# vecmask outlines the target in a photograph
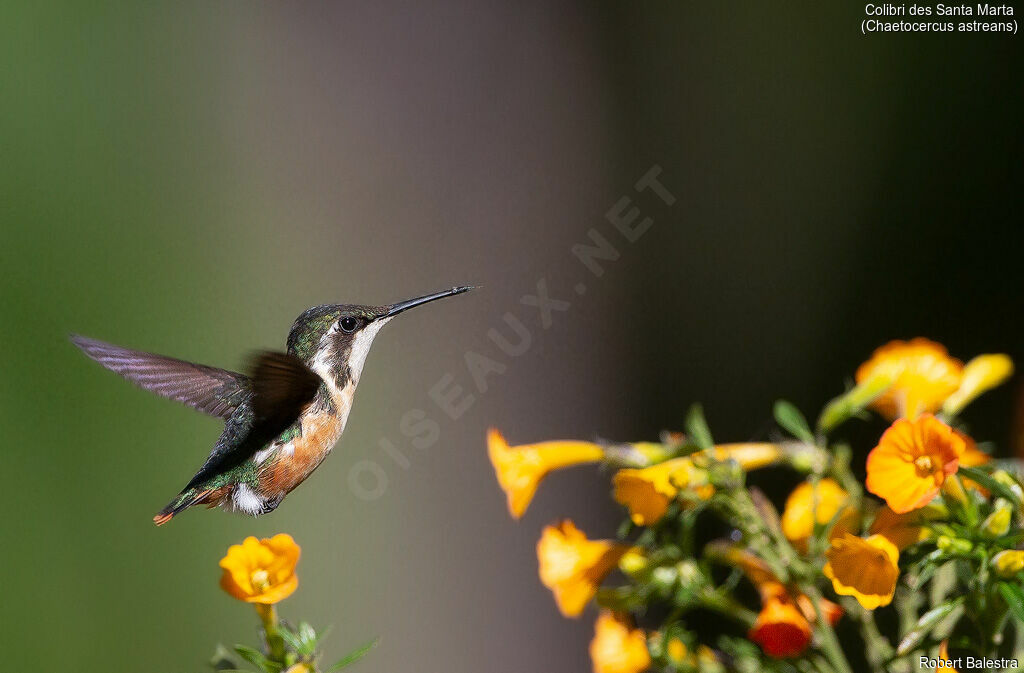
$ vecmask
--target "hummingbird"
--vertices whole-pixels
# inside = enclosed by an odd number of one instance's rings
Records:
[[[285,352],[260,351],[251,358],[248,375],[121,347],[74,334],[69,339],[91,359],[144,389],[224,420],[224,429],[205,462],[176,497],[153,517],[155,525],[162,525],[187,508],[201,504],[256,516],[271,512],[322,463],[343,434],[366,358],[378,330],[399,314],[420,305],[476,289],[471,286],[461,286],[384,306],[338,304],[315,306],[301,313],[290,329]]]

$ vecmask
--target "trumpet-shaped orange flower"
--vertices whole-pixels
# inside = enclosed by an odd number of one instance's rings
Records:
[[[610,612],[601,612],[595,624],[595,635],[589,647],[594,673],[640,673],[648,669],[652,663],[645,634],[642,630],[632,628],[622,619]]]
[[[896,546],[882,535],[873,535],[865,539],[846,534],[833,540],[826,556],[828,560],[823,570],[824,575],[832,581],[833,589],[840,595],[853,596],[866,609],[872,610],[878,607],[888,605],[892,600],[899,574],[898,564],[899,552]]]
[[[965,441],[948,426],[928,413],[913,420],[898,419],[883,434],[878,445],[868,454],[866,487],[868,491],[884,499],[895,513],[905,513],[928,504],[939,491],[946,478],[958,470],[959,460],[965,449]]]
[[[223,571],[220,584],[223,590],[235,598],[246,602],[267,605],[272,605],[286,598],[294,592],[298,585],[298,578],[294,571],[301,551],[290,535],[278,534],[271,538],[259,539],[249,536],[239,545],[232,545],[219,564]]]
[[[803,651],[810,642],[811,625],[818,617],[811,599],[802,594],[795,595],[777,579],[765,562],[745,549],[712,542],[705,550],[727,561],[742,570],[759,592],[762,603],[762,610],[748,635],[751,640],[759,644],[766,653],[775,657],[787,657],[796,655]],[[821,604],[823,615],[833,626],[843,615],[843,608],[832,602],[822,598]]]
[[[615,568],[624,554],[630,550],[630,546],[607,540],[589,540],[570,520],[564,520],[556,526],[546,526],[537,545],[540,579],[545,586],[551,590],[561,613],[567,617],[579,616],[588,602],[592,599],[605,576]]]
[[[873,379],[884,379],[892,381],[890,387],[872,403],[873,407],[888,418],[905,417],[915,418],[920,413],[937,411],[946,399],[960,387],[963,364],[958,360],[949,356],[947,351],[942,345],[923,338],[917,338],[907,342],[893,341],[877,349],[869,360],[858,368],[855,377],[858,384],[863,384]]]
[[[927,535],[927,531],[921,524],[922,518],[919,510],[901,514],[896,513],[889,506],[882,506],[878,511],[869,530],[871,534],[881,535],[887,539],[900,550],[904,549],[924,539]]]
[[[857,515],[856,510],[847,505],[849,497],[846,491],[832,478],[822,478],[815,487],[809,480],[796,487],[787,499],[781,519],[781,527],[786,537],[800,548],[805,547],[807,539],[812,535],[816,524],[823,525],[827,524],[842,510],[840,515],[832,529],[831,536],[835,537],[854,528]]]
[[[696,456],[707,456],[719,461],[735,461],[743,470],[747,471],[766,467],[780,462],[786,455],[778,445],[771,443],[728,443],[717,445],[707,451],[697,452]]]
[[[542,479],[553,470],[586,463],[599,462],[604,455],[601,447],[593,443],[577,441],[553,441],[510,447],[498,430],[492,428],[488,433],[488,452],[500,486],[506,494],[510,514],[517,519],[523,515],[531,501]]]
[[[680,457],[641,469],[621,469],[613,476],[614,496],[616,501],[628,507],[632,521],[638,525],[649,525],[660,519],[682,488],[694,488],[699,497],[708,498],[713,492],[713,488],[707,484],[707,476],[705,471],[695,466],[689,457]]]
[[[1002,354],[985,354],[974,357],[964,366],[959,387],[944,403],[942,409],[946,414],[955,415],[977,397],[983,393],[999,385],[1013,374],[1013,363],[1009,356]]]
[[[615,500],[629,508],[631,518],[636,525],[649,525],[659,520],[682,489],[691,489],[698,498],[707,499],[714,493],[714,489],[707,481],[707,473],[699,464],[702,460],[735,461],[744,471],[768,466],[781,460],[784,454],[777,445],[768,443],[734,443],[718,445],[709,450],[696,453],[690,456],[676,458],[641,469],[620,469],[613,478]]]
[[[748,633],[748,637],[760,646],[768,656],[779,658],[795,656],[804,651],[811,641],[811,625],[798,607],[783,594],[768,596],[753,626]]]

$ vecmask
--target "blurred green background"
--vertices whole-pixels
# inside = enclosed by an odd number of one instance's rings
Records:
[[[220,555],[243,536],[290,532],[303,547],[300,590],[282,606],[283,615],[335,626],[326,653],[334,658],[376,634],[384,640],[358,670],[480,671],[585,670],[592,621],[564,622],[536,577],[534,542],[543,523],[570,515],[591,535],[611,534],[619,513],[607,500],[603,478],[585,470],[552,477],[522,523],[510,522],[484,454],[484,429],[495,424],[515,443],[553,437],[643,438],[679,424],[688,404],[702,399],[716,437],[733,441],[767,436],[772,399],[786,395],[812,414],[874,348],[889,339],[924,335],[942,341],[960,358],[998,349],[1021,359],[1022,152],[1019,38],[1002,35],[860,35],[861,5],[681,3],[460,3],[4,3],[0,8],[0,332],[3,354],[0,412],[3,434],[3,670],[200,671],[216,643],[253,642],[256,618],[217,589]],[[381,333],[369,359],[347,432],[330,460],[273,514],[257,520],[196,510],[157,530],[149,520],[202,463],[220,423],[135,389],[82,357],[65,339],[71,332],[232,369],[254,348],[282,346],[291,322],[306,306],[328,302],[384,303],[459,283],[483,284],[484,290],[408,314]],[[967,418],[1009,451],[1016,400],[1012,385],[980,401]],[[597,280],[569,252],[594,229],[618,243],[621,257]],[[655,221],[638,243],[625,245],[604,215],[624,195]],[[508,311],[530,328],[532,346],[516,359],[502,355],[486,335]],[[408,445],[397,424],[409,409],[421,409],[440,424],[440,442],[424,451]],[[427,392],[446,373],[475,401],[458,421],[444,416]],[[519,302],[540,281],[572,306],[543,328],[536,310]],[[368,460],[387,478],[379,498],[358,498],[349,482]],[[632,184],[655,163],[677,200],[670,208]],[[477,392],[463,359],[472,350],[504,366]],[[403,461],[381,448],[382,438],[399,447]]]

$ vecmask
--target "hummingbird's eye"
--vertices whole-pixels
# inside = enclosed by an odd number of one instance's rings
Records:
[[[353,332],[356,328],[358,324],[357,318],[351,317],[343,317],[339,322],[340,327],[344,332],[349,333]]]

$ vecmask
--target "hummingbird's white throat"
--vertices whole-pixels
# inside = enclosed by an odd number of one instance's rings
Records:
[[[367,356],[375,337],[379,331],[385,324],[391,320],[391,317],[385,317],[372,322],[356,334],[351,344],[351,350],[348,363],[351,377],[353,381],[358,382]]]

